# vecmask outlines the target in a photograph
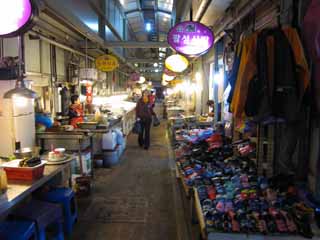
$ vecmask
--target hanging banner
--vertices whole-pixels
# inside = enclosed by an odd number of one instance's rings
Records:
[[[101,71],[105,72],[109,72],[115,70],[119,65],[118,59],[112,55],[107,54],[109,55],[105,55],[99,56],[96,60],[96,68]]]
[[[169,31],[167,39],[170,46],[176,51],[184,55],[191,56],[199,56],[204,54],[213,46],[214,42],[214,36],[212,30],[204,25],[198,22],[189,21],[185,21],[177,24]]]
[[[7,37],[5,36],[11,37],[16,36],[26,31],[32,20],[33,12],[35,9],[30,0],[1,0],[0,17],[0,37]]]

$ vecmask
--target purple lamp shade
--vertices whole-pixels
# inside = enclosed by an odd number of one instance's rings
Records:
[[[179,23],[173,27],[170,31],[168,35],[168,42],[171,47],[177,52],[187,56],[199,56],[207,52],[213,45],[214,41],[214,37],[213,32],[209,28],[202,24],[198,22],[187,21]]]
[[[30,0],[2,0],[1,2],[0,13],[0,36],[3,35],[7,35],[13,33],[17,31],[26,25],[30,19],[32,15],[32,6]]]

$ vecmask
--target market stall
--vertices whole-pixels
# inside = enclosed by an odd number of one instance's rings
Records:
[[[7,186],[7,190],[0,197],[0,214],[2,219],[9,213],[10,209],[15,207],[21,202],[31,195],[35,191],[42,187],[50,181],[60,175],[60,182],[61,186],[66,186],[64,181],[67,181],[69,186],[71,185],[71,176],[70,171],[72,162],[75,158],[71,155],[66,163],[61,164],[57,165],[45,165],[44,172],[42,177],[33,182],[17,181],[9,181]]]

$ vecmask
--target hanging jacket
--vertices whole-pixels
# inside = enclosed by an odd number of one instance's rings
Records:
[[[319,19],[320,13],[320,0],[312,0],[309,6],[303,22],[303,33],[304,39],[309,56],[312,61],[312,93],[315,110],[320,114],[320,93],[319,95],[320,89],[320,23]]]
[[[234,94],[234,90],[238,74],[240,65],[240,59],[242,51],[242,47],[243,43],[242,40],[236,47],[236,49],[233,64],[231,73],[229,77],[228,78],[228,83],[230,84],[231,88],[227,101],[230,103],[232,102],[233,94]]]
[[[246,116],[251,117],[258,115],[262,117],[271,113],[271,99],[272,91],[269,89],[272,88],[273,70],[273,62],[274,58],[272,48],[273,50],[273,43],[274,39],[270,35],[271,29],[265,29],[258,35],[257,44],[256,58],[257,68],[257,75],[250,81],[248,89],[248,93],[245,106],[245,112]]]
[[[258,33],[254,33],[243,40],[242,50],[241,54],[240,63],[238,74],[235,85],[231,105],[231,111],[235,117],[240,118],[244,117],[244,109],[245,105],[250,81],[255,77],[257,73],[256,57],[256,50]]]
[[[277,33],[277,39],[280,39],[282,46],[286,45],[287,47],[286,53],[280,48],[275,49],[276,42],[274,39],[274,33],[270,39],[267,33],[265,40],[267,45],[265,52],[267,52],[267,58],[263,63],[268,65],[263,71],[268,74],[263,81],[268,78],[268,91],[262,90],[260,88],[260,93],[254,90],[260,86],[267,87],[262,83],[258,83],[258,86],[250,86],[251,81],[258,77],[257,44],[258,33],[255,33],[251,36],[245,39],[242,53],[240,66],[231,107],[232,111],[236,117],[241,117],[245,116],[245,109],[248,109],[248,104],[255,104],[254,108],[251,113],[253,115],[257,114],[257,109],[261,110],[264,109],[279,116],[292,120],[295,113],[292,105],[287,98],[285,102],[278,102],[281,98],[281,90],[284,89],[287,83],[281,82],[283,80],[293,81],[290,84],[295,82],[296,103],[295,108],[300,108],[305,91],[309,84],[309,76],[308,67],[300,39],[296,30],[290,27],[284,27],[282,35],[281,31]],[[293,60],[295,68],[289,67],[290,71],[281,76],[284,64]],[[265,94],[261,95],[261,91],[269,92],[268,100],[262,101],[260,96],[265,96]],[[278,83],[278,87],[275,86],[275,79],[279,79]],[[277,93],[276,99],[278,100],[273,103],[275,93]],[[271,105],[263,106],[262,104],[271,104]],[[276,58],[278,59],[276,64],[274,60]],[[260,114],[264,114],[267,112],[260,112]],[[295,80],[289,76],[294,76]],[[278,104],[283,104],[283,106],[278,106]],[[281,79],[283,77],[286,79]],[[250,87],[250,92],[248,92]]]

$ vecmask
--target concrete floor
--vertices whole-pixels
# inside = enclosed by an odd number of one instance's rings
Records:
[[[148,151],[139,148],[137,144],[137,135],[129,135],[128,140],[127,149],[122,157],[120,165],[111,169],[96,169],[95,173],[94,188],[93,192],[89,198],[79,199],[79,220],[75,227],[74,233],[70,239],[93,240],[172,240],[181,239],[185,240],[189,238],[186,221],[184,217],[183,205],[174,173],[174,163],[169,157],[168,146],[169,142],[166,136],[166,128],[164,123],[160,127],[152,128],[151,146]]]

